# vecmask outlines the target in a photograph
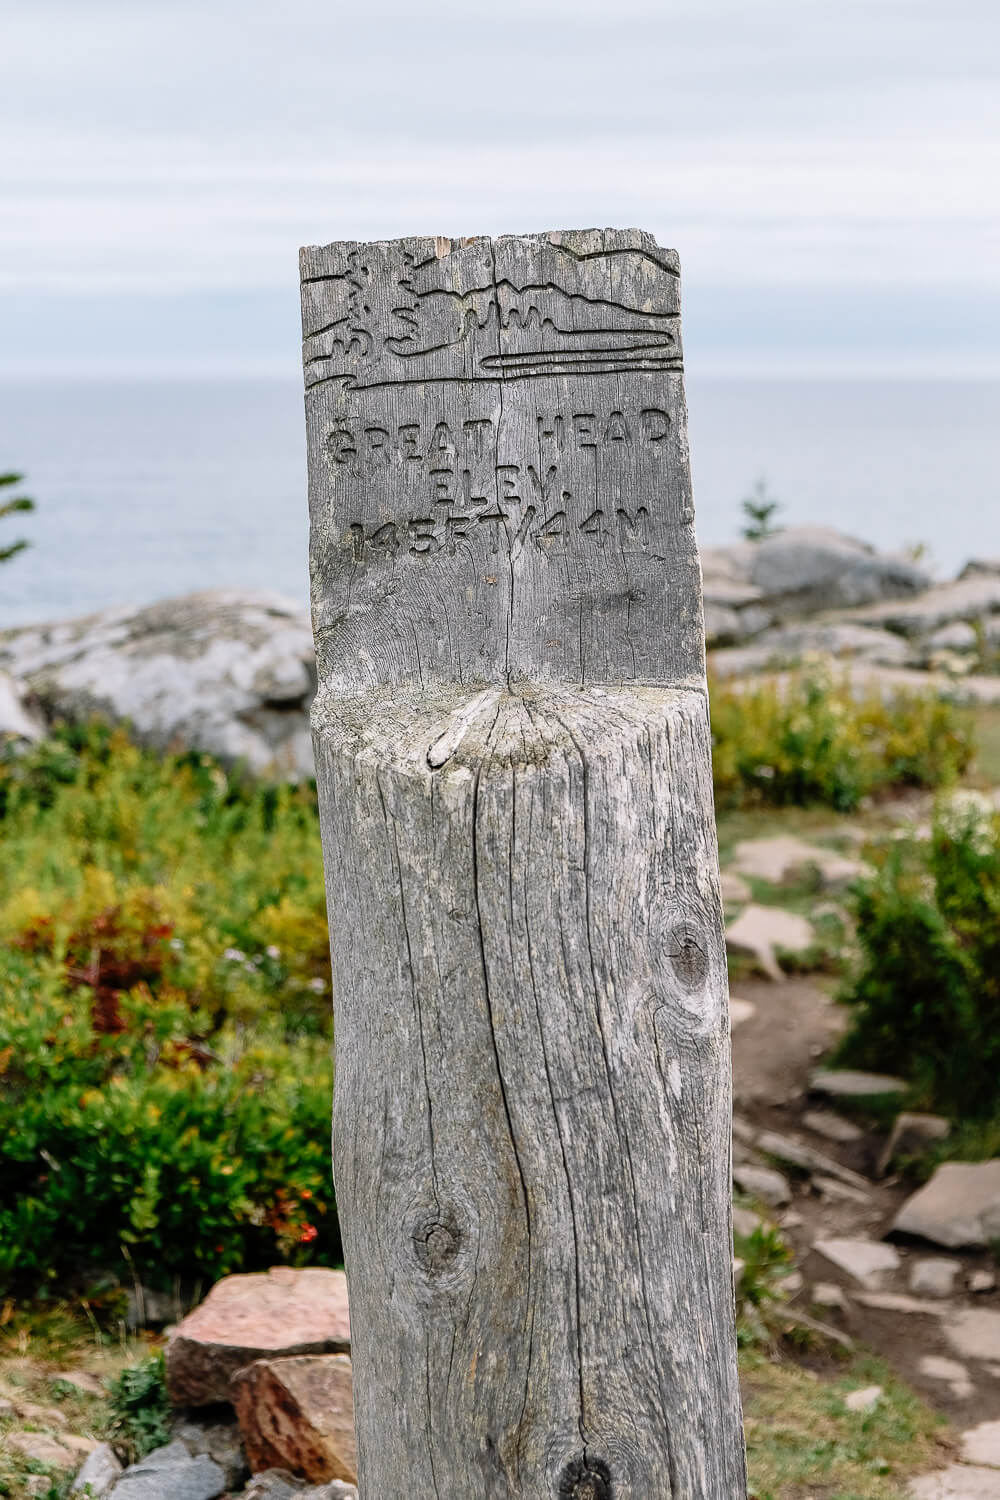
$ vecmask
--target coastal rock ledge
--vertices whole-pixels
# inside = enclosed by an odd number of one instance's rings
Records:
[[[128,724],[137,740],[155,749],[201,750],[259,773],[298,778],[314,774],[308,711],[317,686],[309,614],[294,602],[272,593],[217,589],[137,607],[116,607],[90,616],[0,631],[0,742],[40,739],[55,721],[84,722],[94,716]],[[877,550],[825,527],[788,528],[762,541],[701,548],[710,678],[763,680],[822,657],[835,664],[862,693],[928,689],[977,703],[1000,703],[1000,561],[972,561],[957,581],[936,583],[913,561]]]
[[[311,628],[307,612],[279,595],[262,592],[222,590],[194,593],[141,608],[121,607],[79,618],[0,632],[0,667],[20,692],[21,718],[8,731],[28,739],[57,719],[78,722],[94,717],[129,723],[138,741],[158,749],[199,749],[230,763],[243,762],[254,771],[309,777],[314,771],[307,713],[316,685]]]

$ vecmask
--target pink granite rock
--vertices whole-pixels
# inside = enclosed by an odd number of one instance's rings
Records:
[[[166,1351],[168,1392],[176,1406],[200,1406],[231,1400],[230,1378],[236,1371],[263,1357],[350,1352],[350,1336],[346,1279],[343,1272],[320,1268],[276,1267],[267,1272],[230,1276],[215,1284],[205,1301],[185,1318],[171,1334]]]

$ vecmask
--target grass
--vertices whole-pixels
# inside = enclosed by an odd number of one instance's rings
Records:
[[[817,1374],[786,1359],[773,1361],[757,1349],[744,1348],[740,1355],[752,1497],[762,1500],[902,1500],[909,1474],[946,1463],[942,1422],[880,1361],[863,1355]],[[123,1370],[148,1367],[150,1347],[146,1341],[96,1332],[79,1307],[43,1304],[17,1310],[6,1304],[7,1321],[0,1329],[0,1400],[29,1404],[53,1415],[25,1419],[0,1410],[0,1494],[10,1500],[39,1496],[46,1500],[63,1500],[83,1455],[68,1467],[48,1466],[26,1459],[6,1441],[16,1431],[36,1430],[56,1438],[66,1431],[102,1440],[115,1433],[115,1415],[110,1399],[81,1394],[55,1377],[61,1372],[86,1370],[110,1385]],[[843,1403],[850,1390],[877,1384],[885,1396],[870,1413],[851,1413]]]
[[[45,1500],[64,1500],[70,1479],[83,1463],[85,1453],[70,1454],[66,1463],[45,1463],[22,1454],[10,1441],[15,1434],[39,1433],[56,1440],[71,1434],[97,1441],[104,1440],[112,1430],[115,1415],[109,1396],[82,1392],[59,1376],[81,1372],[97,1379],[107,1390],[122,1370],[138,1364],[148,1353],[148,1345],[127,1335],[123,1323],[114,1335],[102,1331],[89,1321],[82,1306],[42,1302],[31,1307],[18,1307],[9,1299],[0,1311],[0,1495],[15,1500],[34,1495]]]
[[[943,1421],[893,1374],[883,1361],[861,1354],[829,1373],[819,1374],[786,1361],[774,1363],[752,1349],[741,1355],[750,1488],[752,1500],[903,1500],[908,1476],[946,1464],[948,1458],[942,1442]],[[843,1401],[851,1390],[878,1385],[884,1392],[876,1406],[868,1412],[851,1412]]]

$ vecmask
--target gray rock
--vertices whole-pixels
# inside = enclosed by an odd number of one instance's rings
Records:
[[[992,1292],[996,1289],[997,1283],[996,1275],[992,1271],[985,1269],[978,1269],[971,1272],[968,1279],[968,1287],[970,1292],[974,1294],[980,1294]]]
[[[711,646],[716,645],[724,646],[731,642],[741,640],[745,633],[745,628],[742,624],[737,610],[728,606],[705,599],[704,616],[706,643]]]
[[[721,885],[723,901],[726,906],[738,906],[748,903],[752,898],[752,892],[746,881],[739,875],[729,870],[722,872]]]
[[[835,670],[838,661],[847,658],[857,661],[893,667],[905,667],[918,664],[919,658],[909,644],[897,634],[878,628],[843,621],[830,623],[811,622],[766,629],[747,644],[727,645],[721,637],[709,661],[713,676],[723,679],[754,674],[767,669],[794,666],[807,658],[824,657]],[[741,611],[740,622],[744,635],[748,634],[746,626],[746,611]],[[709,637],[709,645],[715,645],[713,638]],[[728,639],[739,639],[731,633]]]
[[[183,1315],[183,1309],[174,1296],[138,1284],[126,1289],[126,1319],[129,1329],[136,1330],[149,1327],[161,1327],[180,1320]]]
[[[943,651],[956,652],[971,652],[976,650],[978,645],[978,637],[974,628],[965,621],[956,621],[937,630],[924,642],[924,651],[930,654]]]
[[[779,908],[751,904],[726,928],[727,951],[752,958],[764,973],[773,980],[780,981],[785,978],[777,960],[777,952],[782,950],[794,954],[806,953],[814,941],[814,933],[810,923],[804,918]]]
[[[183,1443],[176,1440],[125,1470],[114,1490],[115,1500],[214,1500],[226,1490],[226,1480],[223,1471],[215,1462],[203,1455],[192,1457]]]
[[[342,1481],[333,1481],[317,1486],[306,1485],[303,1481],[280,1469],[270,1469],[255,1475],[241,1496],[241,1500],[357,1500],[358,1493],[356,1487]]]
[[[864,1239],[834,1238],[816,1241],[812,1252],[848,1277],[855,1284],[870,1292],[881,1291],[888,1285],[901,1264],[899,1254],[892,1246]]]
[[[880,1097],[907,1091],[909,1086],[905,1081],[891,1076],[846,1069],[820,1069],[813,1073],[810,1080],[810,1088],[814,1091],[831,1097],[863,1099]]]
[[[757,1008],[754,1003],[734,996],[730,1000],[730,1025],[732,1030],[749,1020],[756,1014]]]
[[[882,1177],[896,1157],[920,1154],[927,1150],[929,1146],[941,1142],[949,1136],[951,1129],[950,1122],[943,1117],[924,1113],[903,1112],[896,1119],[878,1161],[877,1174]]]
[[[79,722],[97,714],[114,721],[129,721],[138,739],[158,749],[176,745],[209,751],[228,762],[245,761],[253,770],[313,774],[307,710],[316,684],[308,615],[278,595],[220,590],[192,594],[141,608],[121,608],[74,620],[0,632],[0,665],[26,684],[46,715]]]
[[[966,1464],[980,1465],[1000,1469],[1000,1421],[983,1421],[961,1435],[961,1453],[962,1459]]]
[[[830,1141],[840,1144],[849,1144],[863,1138],[864,1132],[858,1125],[831,1111],[816,1110],[804,1112],[803,1123],[808,1129]]]
[[[960,1262],[945,1257],[926,1257],[915,1260],[910,1269],[909,1282],[910,1291],[916,1295],[941,1298],[949,1298],[954,1294],[959,1275],[962,1269]]]
[[[835,1283],[823,1282],[816,1282],[811,1289],[810,1299],[816,1306],[832,1311],[843,1313],[848,1311],[849,1303],[842,1288]]]
[[[1000,1363],[1000,1312],[977,1307],[958,1311],[948,1317],[943,1325],[945,1334],[956,1353],[965,1358]]]
[[[866,1412],[872,1410],[879,1402],[883,1394],[883,1388],[876,1385],[857,1389],[846,1395],[844,1399],[844,1404],[847,1409],[853,1412]]]
[[[740,1190],[770,1206],[780,1206],[791,1201],[791,1189],[787,1178],[781,1173],[773,1169],[755,1165],[739,1163],[733,1167],[733,1181]]]
[[[0,742],[9,739],[33,742],[43,738],[46,727],[40,717],[30,711],[26,705],[27,689],[7,671],[0,670]]]
[[[866,1307],[884,1311],[943,1319],[951,1315],[952,1306],[946,1303],[919,1299],[905,1293],[885,1292],[876,1292],[868,1293],[860,1292],[855,1295],[855,1300]]]
[[[785,617],[839,607],[849,608],[917,595],[931,586],[931,576],[910,561],[878,553],[866,544],[824,527],[792,527],[758,543],[750,565],[749,579]]]
[[[945,626],[958,621],[973,621],[1000,611],[1000,574],[979,574],[965,577],[958,581],[929,588],[917,598],[900,602],[887,602],[852,613],[853,623],[864,623],[899,632],[909,637],[925,637]]]
[[[736,845],[729,869],[737,874],[778,884],[791,882],[813,871],[826,890],[842,890],[866,872],[867,867],[863,863],[826,848],[789,835],[779,835],[742,841]]]
[[[970,1466],[956,1463],[943,1470],[919,1476],[910,1481],[908,1492],[909,1500],[1000,1500],[1000,1475],[995,1469]]]
[[[1000,1159],[979,1163],[947,1163],[937,1169],[929,1182],[903,1204],[893,1223],[893,1231],[917,1236],[952,1249],[967,1247],[984,1248],[1000,1237]]]
[[[85,1490],[89,1484],[91,1496],[98,1500],[109,1492],[123,1472],[122,1466],[110,1444],[102,1443],[90,1453],[76,1476],[71,1487],[71,1494]]]
[[[805,1144],[773,1131],[762,1131],[756,1138],[755,1147],[766,1155],[810,1173],[819,1172],[837,1180],[862,1193],[867,1201],[869,1185],[866,1179],[842,1165],[833,1158],[817,1151]]]
[[[212,1459],[224,1472],[227,1489],[234,1490],[248,1478],[250,1472],[238,1425],[235,1421],[200,1421],[194,1417],[188,1417],[176,1423],[173,1429],[173,1437],[182,1442],[193,1457],[203,1455]]]
[[[956,1397],[960,1399],[967,1399],[973,1392],[973,1386],[966,1366],[958,1362],[941,1356],[925,1355],[918,1362],[918,1370],[926,1378],[947,1383]]]
[[[734,1234],[744,1237],[749,1237],[762,1227],[763,1221],[760,1216],[751,1210],[735,1204],[732,1211]]]
[[[994,576],[1000,576],[1000,558],[996,559],[972,559],[964,567],[957,577],[960,581],[971,577]]]

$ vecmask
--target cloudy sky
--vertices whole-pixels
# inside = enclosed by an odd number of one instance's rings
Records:
[[[297,245],[342,238],[639,224],[681,251],[689,364],[704,374],[787,371],[1000,375],[1000,7],[995,0],[754,0],[436,0],[389,6],[381,0],[0,0],[0,371],[295,371],[297,364]]]

